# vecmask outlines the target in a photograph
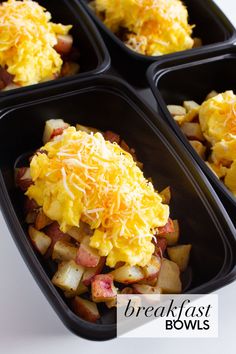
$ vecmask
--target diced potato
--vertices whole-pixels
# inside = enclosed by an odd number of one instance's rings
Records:
[[[110,309],[114,307],[117,307],[117,298],[116,297],[113,299],[105,302],[106,306]]]
[[[213,90],[207,95],[205,100],[207,100],[212,98],[218,95],[218,92],[214,90]]]
[[[89,301],[78,296],[77,296],[73,299],[72,306],[75,313],[75,314],[88,321],[94,323],[100,318],[100,315],[97,306],[94,302]]]
[[[133,288],[129,287],[126,287],[121,290],[121,294],[133,294]]]
[[[172,116],[184,115],[186,114],[186,110],[183,106],[177,105],[167,105],[167,108]]]
[[[169,218],[167,223],[163,227],[159,227],[158,230],[158,235],[161,236],[167,234],[165,233],[169,233],[174,232],[174,225],[173,220]]]
[[[86,268],[82,278],[82,281],[85,286],[89,286],[91,283],[91,282],[95,275],[96,275],[102,272],[102,270],[105,264],[105,257],[101,257],[99,262],[97,266],[92,268]]]
[[[164,254],[167,246],[167,241],[166,237],[164,237],[156,236],[155,247],[155,255],[160,255],[158,256],[163,257]]]
[[[15,182],[18,187],[24,192],[27,191],[27,190],[32,183],[32,180],[30,172],[30,168],[28,167],[22,167],[20,168],[16,168],[15,171]]]
[[[45,215],[42,209],[39,209],[39,210],[36,217],[35,221],[35,225],[34,225],[37,230],[41,230],[42,229],[48,225],[50,225],[53,221]]]
[[[78,73],[80,69],[80,65],[78,63],[74,62],[70,62],[72,61],[68,62],[64,62],[62,67],[60,75],[63,77],[66,77],[74,75]]]
[[[186,121],[185,117],[187,116],[185,115],[177,115],[179,116],[175,116],[173,117],[176,123],[180,126]]]
[[[38,211],[34,210],[28,213],[27,214],[25,220],[26,223],[29,224],[34,224],[37,216],[37,212]]]
[[[161,266],[161,258],[158,256],[154,256],[154,254],[151,258],[150,262],[146,266],[142,268],[142,272],[144,273],[145,279],[151,280],[156,278],[160,270]]]
[[[194,101],[185,101],[184,100],[183,105],[188,113],[190,111],[192,110],[199,109],[200,107],[200,105]]]
[[[58,240],[55,244],[53,249],[52,258],[53,260],[60,261],[64,261],[75,260],[77,255],[78,248],[73,245],[70,243],[64,240]]]
[[[81,243],[77,253],[76,260],[77,264],[79,264],[86,267],[91,267],[89,268],[95,267],[99,264],[100,258],[98,251],[98,250],[89,246],[90,241],[90,237],[89,236],[85,236],[87,237],[84,237]]]
[[[69,124],[65,123],[62,119],[49,119],[51,120],[47,120],[45,125],[43,137],[43,143],[45,144],[53,138],[54,136],[62,134],[63,130],[69,127]]]
[[[125,265],[121,267],[116,269],[109,274],[112,274],[115,281],[125,284],[128,284],[135,283],[141,280],[145,277],[143,272],[141,268],[137,266],[133,266]]]
[[[87,236],[91,236],[93,233],[93,229],[92,231],[88,224],[84,223],[85,222],[80,222],[79,227],[77,227],[75,226],[70,228],[67,232],[67,234],[68,234],[78,242],[81,242],[84,237]]]
[[[179,268],[177,264],[169,260],[164,258],[162,264],[160,272],[158,278],[157,285],[161,290],[163,293],[172,294],[176,294],[181,293],[182,287],[182,285],[180,279],[180,272]]]
[[[181,129],[183,133],[188,139],[193,140],[204,141],[205,139],[202,133],[201,127],[199,123],[190,122],[186,122],[182,124]]]
[[[120,136],[117,134],[113,132],[108,130],[108,131],[105,132],[104,135],[105,140],[107,140],[111,142],[111,143],[116,142],[118,145],[120,141]]]
[[[167,250],[169,257],[169,258],[179,266],[180,271],[182,271],[186,270],[187,267],[189,262],[190,252],[192,247],[189,243],[188,245],[180,245],[172,247],[168,247]]]
[[[59,34],[55,37],[57,37],[57,42],[54,48],[59,54],[63,54],[63,55],[67,54],[71,51],[73,43],[73,38],[72,36],[68,34],[66,35]]]
[[[172,232],[161,235],[162,237],[166,238],[167,242],[167,245],[170,246],[176,245],[179,239],[180,232],[179,228],[179,224],[178,220],[173,220],[174,228],[174,232]]]
[[[165,204],[169,205],[171,200],[171,190],[169,185],[168,187],[167,187],[163,190],[160,192],[160,196],[162,197],[162,202]]]
[[[81,280],[78,287],[76,290],[77,291],[65,291],[64,294],[66,298],[72,298],[76,296],[76,295],[78,296],[83,294],[89,291],[88,287],[85,286],[82,282]]]
[[[30,238],[35,248],[43,255],[46,253],[51,243],[51,239],[44,233],[37,230],[32,226],[29,226],[28,231]]]
[[[152,286],[150,287],[155,287],[157,283],[158,274],[157,277],[151,279],[147,278],[149,279],[144,279],[138,282],[138,284],[142,284]]]
[[[115,299],[117,294],[117,290],[114,285],[113,280],[113,276],[110,274],[100,274],[95,276],[91,283],[91,288],[92,298],[94,302],[104,302],[109,301]]]
[[[83,131],[89,134],[92,132],[94,133],[101,132],[97,129],[92,127],[86,126],[84,126],[80,124],[76,124],[76,130],[79,131],[77,130]]]
[[[83,267],[77,264],[76,264],[74,260],[69,260],[71,261],[63,262],[59,264],[57,272],[55,274],[52,279],[52,283],[56,286],[60,288],[65,291],[72,291],[76,292],[76,291],[78,287],[84,271]]]
[[[161,288],[160,288],[157,286],[153,286],[142,284],[133,284],[132,286],[135,294],[161,294],[162,292]]]
[[[189,141],[192,146],[201,158],[205,159],[205,157],[206,147],[199,141],[195,140],[191,140]]]
[[[202,40],[201,38],[195,37],[194,39],[193,37],[194,45],[193,43],[193,48],[198,48],[202,46],[203,45]]]

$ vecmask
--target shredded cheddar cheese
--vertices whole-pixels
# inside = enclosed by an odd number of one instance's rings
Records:
[[[101,256],[107,256],[107,266],[114,267],[119,260],[134,265],[144,266],[149,262],[154,250],[152,239],[155,228],[163,226],[167,223],[169,215],[169,207],[163,204],[160,196],[154,189],[153,185],[144,176],[131,155],[123,150],[118,144],[106,141],[101,133],[89,134],[83,131],[78,131],[73,127],[68,127],[62,134],[46,144],[42,149],[47,151],[47,154],[36,154],[31,161],[30,170],[34,184],[30,186],[26,193],[28,197],[33,199],[43,208],[44,212],[50,219],[58,221],[62,231],[66,232],[71,226],[78,226],[80,220],[89,224],[95,233],[91,237],[90,246],[96,248]]]
[[[18,1],[14,0],[3,1],[0,7],[0,66],[7,69],[8,72],[14,76],[13,82],[21,86],[24,86],[41,82],[45,80],[53,79],[56,75],[60,74],[63,61],[60,56],[53,47],[58,42],[56,37],[59,33],[64,35],[68,33],[72,26],[65,26],[61,24],[56,24],[50,21],[52,15],[48,12],[36,2],[29,0]]]

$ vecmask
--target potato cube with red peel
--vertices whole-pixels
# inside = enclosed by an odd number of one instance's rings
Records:
[[[180,115],[181,116],[186,114],[186,110],[183,106],[177,105],[168,105],[167,108],[170,113],[172,116],[176,116]]]
[[[94,302],[89,301],[78,296],[76,296],[72,301],[72,307],[75,314],[87,321],[94,323],[100,318],[100,315],[97,306]]]
[[[40,230],[49,225],[53,222],[52,220],[45,215],[42,209],[42,208],[38,211],[35,221],[35,225],[34,225],[36,229]]]
[[[190,252],[192,247],[189,243],[188,245],[180,245],[172,247],[168,247],[167,250],[170,260],[176,263],[179,267],[180,271],[185,271],[188,265],[190,256]]]
[[[68,261],[72,259],[75,260],[77,255],[78,248],[69,242],[64,240],[58,240],[55,244],[53,249],[52,258],[53,260],[60,261]]]
[[[164,254],[166,250],[167,244],[167,239],[164,237],[157,236],[156,238],[155,245],[155,255],[160,255],[158,256],[163,257]]]
[[[181,129],[183,133],[188,139],[193,140],[204,141],[205,139],[202,132],[201,127],[199,123],[191,122],[186,122],[182,124]]]
[[[64,35],[58,34],[57,37],[57,43],[54,47],[54,48],[59,54],[63,54],[64,55],[69,54],[72,48],[73,42],[73,38],[72,36],[68,34]]]
[[[156,278],[160,270],[161,266],[161,260],[160,256],[156,256],[154,254],[151,258],[150,262],[144,267],[142,268],[143,274],[144,272],[145,279],[151,280]]]
[[[112,143],[116,142],[118,145],[120,141],[120,136],[117,134],[111,131],[106,131],[104,134],[104,138]]]
[[[56,286],[60,288],[65,291],[73,292],[77,292],[76,291],[78,287],[84,271],[83,267],[77,264],[76,264],[74,260],[70,260],[70,261],[60,263],[57,271],[53,277],[52,279],[52,283]]]
[[[56,222],[54,222],[48,226],[44,229],[45,234],[49,236],[50,237],[52,242],[49,250],[47,255],[50,256],[51,256],[55,243],[59,240],[70,241],[70,236],[67,234],[63,233],[60,229],[59,224]]]
[[[102,272],[103,268],[105,264],[105,257],[101,257],[99,262],[97,266],[92,268],[86,268],[84,273],[83,276],[82,281],[85,286],[89,286],[91,283],[91,282],[95,275],[96,275]]]
[[[34,210],[28,213],[27,214],[25,220],[26,223],[29,224],[34,224],[37,217],[38,212],[36,211],[38,210]]]
[[[90,236],[93,234],[93,230],[91,230],[90,226],[87,224],[83,222],[80,222],[79,227],[77,227],[75,226],[70,228],[67,232],[70,236],[78,242],[80,243],[85,236]]]
[[[178,220],[173,220],[174,227],[174,231],[169,233],[164,234],[160,235],[165,238],[167,241],[167,245],[170,246],[176,245],[179,239],[180,233],[179,224]]]
[[[44,233],[35,229],[33,226],[29,226],[28,231],[30,238],[35,248],[43,255],[47,252],[48,248],[50,247],[51,241],[50,237],[49,237]]]
[[[160,193],[161,198],[162,196],[162,203],[169,205],[171,200],[171,190],[169,186],[167,187],[163,190]]]
[[[77,264],[79,264],[83,266],[92,268],[97,266],[100,260],[100,258],[99,254],[97,250],[89,246],[90,238],[91,237],[87,236],[85,237],[84,237],[81,243],[77,253],[76,260]]]
[[[179,268],[177,264],[165,258],[163,258],[161,269],[158,278],[157,282],[157,286],[160,288],[163,293],[170,294],[176,294],[181,293],[182,287],[182,286],[180,278],[180,272]]]
[[[32,181],[31,175],[30,172],[30,168],[28,167],[23,167],[19,168],[16,168],[15,171],[15,180],[16,184],[23,192],[27,191],[27,190],[33,182]]]
[[[112,300],[116,297],[117,293],[117,290],[114,285],[113,280],[113,276],[110,274],[100,274],[95,276],[91,283],[91,288],[92,298],[94,302],[104,302]]]
[[[135,283],[141,280],[145,277],[143,272],[141,268],[137,266],[131,266],[126,264],[126,265],[123,266],[116,269],[109,274],[112,274],[115,281],[125,284],[128,284]]]
[[[43,137],[43,143],[45,144],[48,142],[54,137],[58,135],[62,134],[63,130],[69,127],[69,124],[65,123],[62,119],[49,119],[51,120],[47,120],[45,125]]]
[[[167,233],[174,232],[174,224],[172,220],[172,219],[169,218],[167,224],[162,227],[159,227],[158,230],[158,234],[159,236],[163,235]]]
[[[191,140],[189,141],[192,146],[197,153],[201,158],[205,159],[205,157],[206,147],[199,141],[195,140]]]
[[[133,289],[133,293],[138,294],[161,294],[162,292],[161,288],[160,288],[157,286],[153,286],[142,284],[134,284],[132,285]]]

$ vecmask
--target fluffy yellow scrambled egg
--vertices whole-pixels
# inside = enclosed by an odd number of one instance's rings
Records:
[[[167,223],[169,215],[169,207],[163,204],[160,196],[154,189],[152,183],[148,182],[130,154],[126,152],[118,145],[105,140],[101,133],[91,134],[82,131],[78,131],[73,127],[68,127],[62,135],[47,143],[42,149],[47,151],[47,154],[36,154],[31,161],[30,170],[34,184],[30,186],[26,193],[29,198],[33,198],[43,208],[44,212],[50,219],[58,221],[62,231],[66,232],[71,226],[78,226],[80,220],[89,224],[91,228],[95,230],[91,238],[90,245],[98,250],[101,256],[107,256],[107,266],[114,267],[117,262],[122,261],[134,265],[144,266],[149,262],[154,249],[152,241],[154,228],[163,226]]]
[[[63,62],[59,54],[53,48],[57,42],[56,35],[60,34],[64,35],[68,33],[72,26],[65,26],[61,24],[56,24],[50,21],[52,15],[48,12],[36,2],[28,0],[19,1],[13,0],[3,1],[0,7],[0,66],[6,67],[8,72],[14,76],[13,81],[20,86],[24,86],[41,82],[53,78],[60,73]]]
[[[227,187],[236,195],[236,95],[234,95],[233,91],[226,91],[204,102],[199,111],[199,119],[202,130],[205,137],[212,145],[212,153],[211,158],[215,167],[215,171],[219,170],[224,172],[224,181]]]
[[[126,43],[129,47],[142,54],[153,56],[154,55],[160,55],[193,48],[194,41],[191,37],[193,27],[188,24],[188,13],[186,8],[180,0],[123,0],[119,1],[115,0],[96,0],[92,3],[98,15],[100,15],[106,25],[112,32],[117,33],[122,28],[126,28],[130,33],[127,35],[128,39]]]

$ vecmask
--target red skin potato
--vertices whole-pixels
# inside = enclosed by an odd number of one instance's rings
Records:
[[[6,69],[0,66],[0,90],[4,89],[6,86],[10,85],[13,81],[14,76],[8,73]]]
[[[92,252],[93,250],[88,246],[81,243],[77,253],[76,262],[76,263],[85,267],[87,267],[92,268],[97,266],[99,262],[100,258],[101,257],[97,254]]]
[[[54,130],[50,137],[50,141],[51,140],[56,136],[61,135],[63,133],[64,129],[68,128],[66,127],[62,128],[59,128]]]
[[[27,177],[25,179],[24,176],[29,168],[27,167],[20,167],[22,168],[18,168],[16,174],[16,183],[19,188],[24,192],[26,192],[29,187],[33,184],[32,179]]]
[[[87,306],[86,300],[83,299],[77,296],[72,300],[72,308],[76,315],[77,315],[85,320],[89,321],[90,322],[95,323],[100,317],[99,313],[96,311],[92,311],[91,307]]]
[[[105,257],[101,257],[101,258],[97,267],[93,268],[89,268],[86,270],[85,271],[83,275],[82,281],[85,286],[89,286],[96,275],[98,275],[102,270],[105,264]]]
[[[57,38],[57,43],[54,47],[54,48],[58,53],[62,55],[66,55],[69,54],[72,48],[73,42],[73,37],[70,35],[58,35]]]
[[[34,199],[31,199],[27,197],[25,197],[24,206],[24,210],[25,214],[29,214],[28,213],[33,211],[39,208],[38,204],[36,203]]]
[[[107,301],[114,298],[115,297],[117,293],[114,289],[113,280],[113,276],[110,274],[98,274],[100,275],[96,275],[92,281],[91,285],[91,289],[93,301],[101,302],[106,301]]]
[[[158,236],[164,235],[168,233],[174,232],[175,231],[174,226],[172,219],[169,218],[167,224],[165,226],[161,227],[158,228]]]
[[[156,242],[154,243],[155,245],[155,255],[160,255],[158,256],[163,257],[164,254],[166,250],[167,246],[167,242],[166,238],[158,236],[156,238]]]
[[[112,143],[116,142],[118,145],[120,142],[120,136],[117,134],[111,131],[106,131],[104,134],[104,138]]]
[[[46,254],[45,257],[48,258],[52,255],[52,253],[55,243],[59,240],[69,241],[70,240],[70,236],[68,234],[64,233],[60,230],[59,225],[57,222],[53,222],[53,223],[45,227],[44,231],[43,232],[52,239],[51,245],[50,245],[49,249]]]

